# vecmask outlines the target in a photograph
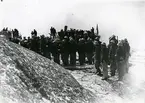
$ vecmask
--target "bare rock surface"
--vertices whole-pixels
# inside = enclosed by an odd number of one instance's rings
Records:
[[[0,38],[0,103],[92,103],[95,101],[94,96],[94,94],[90,91],[81,86],[73,76],[67,71],[62,67],[52,61],[33,52],[18,45],[8,41],[4,38]]]

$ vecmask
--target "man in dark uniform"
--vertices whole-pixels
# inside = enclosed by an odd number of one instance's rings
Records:
[[[78,47],[77,45],[78,49],[77,48],[79,56],[79,61],[80,65],[83,65],[85,62],[85,42],[84,38],[80,38],[78,42]]]
[[[64,37],[64,32],[62,28],[60,32],[58,32],[58,35],[61,41]]]
[[[101,59],[100,61],[101,57],[101,41],[99,39],[101,38],[97,37],[96,36],[94,43],[95,51],[94,56],[95,62],[94,60],[96,71],[97,69],[96,73],[101,76],[102,76],[100,66]]]
[[[54,62],[58,63],[59,65],[60,63],[60,39],[59,38],[55,38],[52,43],[52,50],[51,50],[53,58],[54,58]]]
[[[19,31],[16,29],[15,28],[13,32],[12,30],[13,34],[13,38],[18,38],[19,36]]]
[[[92,26],[91,32],[94,37],[94,28]]]
[[[65,26],[64,29],[64,38],[65,36],[69,37],[69,35],[68,26]]]
[[[125,73],[125,54],[123,48],[123,42],[121,41],[118,46],[116,53],[117,69],[118,69],[118,80],[122,80]]]
[[[109,55],[108,53],[109,58],[110,68],[111,72],[111,76],[115,76],[116,68],[117,68],[116,65],[116,61],[115,57],[117,46],[114,40],[111,40],[109,44],[109,48],[108,46],[109,50]]]
[[[32,48],[31,47],[31,39],[32,38],[28,37],[27,42],[28,49]]]
[[[53,27],[50,28],[51,35],[53,39],[56,37],[56,29]]]
[[[104,80],[108,79],[109,75],[108,77],[108,49],[105,42],[104,44],[103,42],[101,52],[101,63],[103,71],[103,76],[102,80]]]
[[[69,26],[64,26],[64,32],[66,32],[68,27]]]
[[[37,36],[37,32],[34,28],[33,35],[36,36]]]
[[[41,35],[40,44],[41,53],[45,58],[47,54],[46,43],[46,39],[44,35]]]
[[[69,56],[69,52],[68,47],[69,49],[68,45],[69,47],[69,40],[67,36],[66,35],[62,41],[61,46],[61,58],[64,66],[66,66],[70,63],[68,62]]]
[[[88,63],[91,64],[93,63],[93,54],[94,48],[93,41],[89,36],[86,41],[85,47],[86,51],[85,49],[86,53],[86,54],[88,61]]]
[[[76,66],[76,53],[77,47],[76,42],[73,37],[69,37],[69,47],[68,47],[70,58],[70,65],[74,66],[75,64]]]
[[[125,40],[124,38],[123,43],[124,50],[125,56],[126,71],[124,72],[128,73],[129,64],[128,60],[130,55],[130,46],[126,38]]]
[[[52,42],[50,38],[48,37],[46,37],[46,53],[47,51],[46,56],[47,58],[51,59],[51,54],[52,46]]]
[[[39,40],[40,42],[39,37],[35,36],[37,35],[32,33],[31,48],[30,49],[35,52],[40,53],[39,49],[40,47]]]

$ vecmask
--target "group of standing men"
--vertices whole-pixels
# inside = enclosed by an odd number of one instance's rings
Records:
[[[127,39],[122,40],[118,41],[119,40],[115,38],[117,37],[113,35],[113,36],[109,38],[109,44],[107,47],[106,43],[102,43],[102,45],[100,41],[94,42],[95,46],[95,56],[94,54],[95,61],[95,65],[98,75],[102,75],[103,73],[103,78],[101,79],[105,80],[109,78],[109,72],[110,74],[110,76],[115,76],[117,70],[118,72],[118,79],[121,80],[122,80],[124,75],[127,73],[128,73],[129,64],[128,61],[130,54],[130,46]],[[107,70],[109,70],[109,65],[110,67],[110,72]]]
[[[116,72],[116,69],[118,72],[119,80],[122,80],[124,74],[128,72],[128,61],[130,53],[130,47],[128,42],[127,39],[121,40],[119,42],[115,35],[109,38],[109,44],[107,45],[103,41],[103,44],[100,40],[100,36],[99,35],[94,33],[94,27],[90,30],[85,30],[87,31],[81,30],[72,29],[68,30],[66,25],[63,30],[62,28],[59,32],[56,32],[56,29],[53,27],[51,27],[50,32],[50,37],[47,37],[43,35],[38,36],[36,30],[34,29],[31,33],[31,37],[26,38],[26,37],[21,38],[17,29],[11,33],[14,35],[9,37],[10,41],[14,42],[21,45],[22,46],[40,54],[50,59],[53,59],[55,63],[61,64],[61,60],[64,66],[68,66],[68,65],[72,66],[76,66],[78,62],[77,63],[77,59],[79,61],[79,65],[83,65],[87,63],[91,65],[91,64],[95,64],[96,72],[97,74],[101,76],[103,75],[103,80],[104,80],[108,79],[109,75],[108,77],[109,72],[108,65],[110,65],[110,76],[114,76]],[[10,35],[9,30],[5,30],[3,31],[7,31],[9,34],[6,35]]]

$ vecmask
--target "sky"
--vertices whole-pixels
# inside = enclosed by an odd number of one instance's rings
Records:
[[[135,1],[113,0],[115,1],[100,0],[102,1],[96,0],[2,0],[4,1],[0,3],[0,26],[1,30],[4,27],[8,27],[12,29],[14,28],[18,28],[18,29],[23,36],[30,36],[31,31],[35,28],[38,32],[39,34],[43,34],[47,35],[49,32],[50,27],[53,26],[57,29],[57,31],[64,27],[64,25],[68,25],[69,28],[87,29],[91,29],[91,26],[95,28],[98,23],[99,27],[99,32],[101,36],[102,34],[102,39],[103,41],[107,41],[109,37],[113,34],[118,35],[119,39],[126,38],[127,38],[133,47],[135,47],[142,48],[145,43],[144,37],[145,35],[144,27],[145,25],[145,2],[136,0]]]

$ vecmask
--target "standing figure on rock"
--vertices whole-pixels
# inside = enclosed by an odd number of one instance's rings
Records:
[[[34,29],[31,33],[31,35],[36,37],[37,35],[37,31]]]
[[[54,62],[58,63],[59,65],[60,63],[60,39],[59,38],[55,38],[52,43],[52,50],[51,50]]]
[[[35,36],[32,36],[31,45],[31,50],[37,53],[41,53],[39,52],[40,46],[39,39],[40,41],[39,37]]]
[[[94,48],[93,41],[89,36],[86,41],[85,47],[86,45],[86,49],[85,52],[86,50],[86,54],[88,61],[88,63],[91,64],[93,63],[93,54]]]
[[[113,40],[111,40],[109,44],[109,48],[108,46],[109,50],[109,55],[108,53],[109,58],[110,68],[111,72],[111,76],[115,76],[115,72],[117,67],[116,68],[116,63],[115,56],[117,47],[115,41]]]
[[[106,45],[106,43],[104,43],[103,42],[102,47],[101,51],[102,49],[101,54],[101,63],[103,71],[103,76],[102,80],[104,80],[108,79],[108,49]]]
[[[98,36],[97,38],[96,36],[94,43],[95,51],[94,56],[94,60],[96,71],[97,74],[101,76],[102,76],[100,66],[101,59],[100,61],[101,57],[101,43]]]
[[[84,38],[80,38],[78,42],[78,47],[79,61],[80,65],[84,65],[85,61],[85,42]]]
[[[51,58],[51,56],[52,44],[51,38],[47,37],[46,38],[46,50],[47,54],[46,52],[46,58],[52,59]]]
[[[64,32],[62,28],[60,32],[58,32],[58,35],[61,41],[64,37]]]
[[[70,60],[70,64],[71,66],[75,66],[76,64],[76,53],[77,47],[76,42],[73,37],[69,37],[69,48]]]
[[[53,39],[56,37],[56,29],[53,27],[51,27],[50,30],[50,34]]]
[[[126,73],[128,73],[129,63],[128,59],[129,61],[130,51],[130,46],[127,39],[124,39],[124,44],[125,56],[126,69]]]
[[[17,29],[13,29],[15,30],[12,30],[13,34],[13,38],[18,38],[19,36],[19,31]]]
[[[69,62],[68,60],[69,58],[69,52],[68,47],[69,49],[68,45],[69,47],[69,40],[67,36],[65,36],[61,43],[61,58],[64,66],[68,66]]]
[[[120,42],[117,49],[116,56],[117,63],[118,75],[118,79],[119,81],[122,80],[125,73],[125,56],[123,48],[123,44],[124,43]]]
[[[32,40],[29,36],[27,40],[28,49],[31,49],[31,40]]]
[[[47,43],[46,39],[44,35],[41,35],[40,44],[40,48],[41,56],[42,54],[45,58],[47,55],[46,43]]]

